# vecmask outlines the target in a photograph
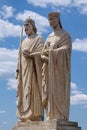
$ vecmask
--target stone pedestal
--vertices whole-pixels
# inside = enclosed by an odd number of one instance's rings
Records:
[[[76,122],[71,122],[58,120],[55,120],[51,121],[34,121],[20,122],[17,123],[12,130],[81,130],[81,127],[78,127],[78,123]]]

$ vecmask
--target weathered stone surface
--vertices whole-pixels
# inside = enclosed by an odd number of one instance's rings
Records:
[[[78,127],[78,123],[76,122],[71,122],[58,120],[55,120],[51,121],[34,121],[20,122],[17,123],[12,130],[81,130],[81,127]]]
[[[18,101],[17,108],[16,116],[21,120],[23,121],[30,120],[35,120],[33,121],[39,120],[39,117],[43,117],[42,101],[41,98],[41,90],[42,72],[42,62],[40,54],[32,56],[31,55],[32,53],[37,52],[41,52],[44,44],[43,38],[38,34],[37,35],[35,29],[36,29],[33,19],[28,18],[28,19],[25,20],[24,25],[24,29],[27,36],[23,41],[22,40],[22,38],[20,38],[20,41],[22,41],[20,44],[18,59],[17,70],[16,69],[17,74],[16,78],[17,78],[17,97]],[[33,23],[34,25],[32,25]]]
[[[59,22],[60,16],[58,12],[50,12],[48,15],[48,19],[51,27],[53,28],[53,32],[47,37],[46,41],[42,50],[41,57],[43,59],[42,76],[42,102],[46,109],[46,115],[47,119],[51,120],[56,119],[61,119],[68,120],[69,118],[70,99],[70,79],[71,57],[72,44],[71,41],[70,34],[65,31],[60,25]]]

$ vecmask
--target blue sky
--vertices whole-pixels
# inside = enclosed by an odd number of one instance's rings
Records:
[[[70,121],[76,121],[82,128],[82,130],[87,130],[87,0],[34,0],[0,0],[0,130],[11,130],[11,129],[18,120],[16,117],[16,105],[17,101],[16,96],[16,90],[17,82],[15,79],[15,73],[17,61],[17,57],[20,38],[20,33],[23,22],[26,18],[30,16],[32,18],[36,21],[36,25],[38,29],[38,33],[40,33],[43,37],[45,41],[47,37],[51,32],[52,30],[49,26],[47,18],[48,13],[52,11],[59,11],[61,14],[61,21],[64,29],[68,31],[70,34],[72,38],[72,49],[71,70],[71,91],[70,112]]]

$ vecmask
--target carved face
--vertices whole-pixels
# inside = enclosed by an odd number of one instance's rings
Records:
[[[58,26],[59,22],[59,21],[58,17],[52,17],[48,18],[50,26],[53,26],[51,27],[56,28]]]
[[[32,35],[34,31],[33,32],[33,28],[31,24],[27,22],[25,22],[24,25],[26,35],[30,36],[31,35]]]

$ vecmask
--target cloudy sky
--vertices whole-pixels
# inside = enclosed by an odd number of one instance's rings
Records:
[[[0,0],[0,130],[11,130],[11,129],[17,121],[16,114],[16,90],[17,82],[15,79],[15,72],[17,63],[18,49],[20,40],[20,36],[21,28],[23,25],[24,20],[29,16],[35,20],[37,28],[38,28],[38,33],[42,35],[45,41],[47,37],[51,32],[52,30],[49,26],[47,18],[48,13],[52,11],[57,11],[61,13],[61,21],[64,29],[68,31],[70,34],[72,38],[72,49],[71,70],[71,92],[70,113],[70,121],[76,121],[82,128],[82,130],[87,130],[87,0],[17,0]]]

